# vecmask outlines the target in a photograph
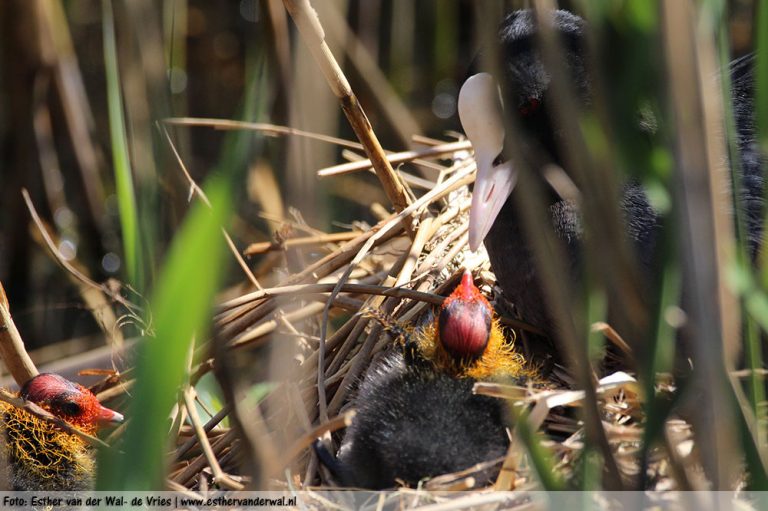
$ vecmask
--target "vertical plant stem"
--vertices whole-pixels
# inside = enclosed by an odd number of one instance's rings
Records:
[[[141,250],[138,229],[138,216],[126,133],[119,73],[114,25],[114,17],[111,0],[102,0],[102,17],[104,49],[110,134],[116,191],[122,232],[126,273],[129,282],[140,289],[143,284],[143,274],[141,266]]]
[[[387,196],[399,212],[410,205],[410,200],[403,182],[391,167],[363,109],[326,42],[324,32],[316,13],[307,0],[284,0],[284,5],[296,24],[310,51],[320,67],[330,87],[339,100],[342,108],[356,135],[363,145],[367,156],[370,160]]]
[[[0,284],[0,355],[17,384],[20,386],[29,379],[38,374],[37,369],[27,353],[24,344],[11,316],[9,305],[1,282]]]

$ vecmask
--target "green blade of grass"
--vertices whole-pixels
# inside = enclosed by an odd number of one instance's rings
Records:
[[[123,104],[117,60],[117,54],[114,25],[114,18],[111,0],[102,0],[102,12],[104,57],[106,76],[109,124],[116,192],[121,226],[127,279],[134,287],[141,289],[143,283],[140,240],[138,228],[138,216],[125,127]]]
[[[136,385],[128,415],[130,420],[122,444],[117,448],[125,454],[121,455],[114,451],[101,451],[97,488],[104,490],[162,490],[168,444],[168,416],[185,377],[187,354],[194,337],[203,335],[210,319],[210,307],[224,268],[225,244],[219,240],[220,230],[228,218],[231,208],[228,186],[222,178],[214,179],[205,188],[212,205],[212,212],[201,202],[196,202],[174,240],[167,257],[151,300],[156,336],[143,341],[137,354]]]

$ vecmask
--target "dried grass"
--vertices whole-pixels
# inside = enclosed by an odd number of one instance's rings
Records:
[[[280,252],[301,251],[309,266],[304,270],[269,282],[268,287],[225,298],[217,305],[216,324],[222,340],[232,353],[275,342],[291,344],[293,359],[280,362],[291,367],[291,377],[282,379],[261,403],[260,424],[248,435],[261,444],[271,444],[286,454],[271,468],[267,486],[274,489],[328,490],[336,484],[314,459],[313,442],[321,439],[333,453],[344,434],[332,434],[353,420],[354,386],[377,356],[394,342],[365,311],[374,307],[398,322],[414,322],[453,288],[466,265],[482,277],[481,289],[492,296],[497,292],[486,254],[472,254],[467,248],[466,227],[473,162],[462,148],[449,163],[435,156],[431,163],[441,165],[445,179],[413,204],[419,212],[413,240],[406,235],[400,222],[404,215],[394,215],[350,239],[314,234],[323,243],[290,242],[291,237],[269,247]],[[567,388],[568,378],[551,377],[545,389],[478,383],[475,391],[514,403],[539,443],[554,457],[556,470],[565,481],[577,474],[584,450],[584,428],[578,417],[585,393]],[[199,491],[218,482],[220,487],[248,487],[248,475],[237,462],[238,431],[220,426],[229,409],[204,422],[193,419],[193,431],[181,427],[174,467],[167,486]],[[637,383],[629,375],[620,372],[600,381],[597,390],[602,426],[624,483],[631,486],[638,476],[643,431],[643,399]],[[496,465],[501,471],[495,489],[542,489],[524,446],[512,431],[514,440],[507,456],[457,473],[431,478],[421,489],[399,489],[401,496],[419,495],[415,502],[430,500],[437,509],[465,506],[439,495],[448,490],[472,490],[476,492],[460,498],[475,502],[510,502],[475,486],[474,473]],[[651,451],[649,478],[658,489],[696,488],[698,457],[690,448],[691,426],[678,419],[668,421],[665,434],[666,444]],[[593,327],[627,350],[618,333],[603,323]],[[672,392],[668,383],[659,384],[659,392]],[[501,318],[525,326],[518,318]],[[272,275],[281,275],[281,268],[274,267]],[[335,317],[344,321],[331,323],[326,320]],[[437,145],[434,155],[445,155]],[[212,367],[201,365],[202,373]],[[456,147],[455,141],[444,145]]]

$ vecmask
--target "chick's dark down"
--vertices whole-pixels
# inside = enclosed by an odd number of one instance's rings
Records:
[[[505,411],[501,400],[471,394],[474,380],[468,378],[458,379],[417,366],[407,365],[400,353],[391,353],[370,369],[360,387],[356,403],[357,414],[347,433],[339,454],[343,483],[347,486],[375,489],[394,487],[398,478],[413,487],[422,479],[468,468],[476,464],[503,456],[509,444],[504,424]],[[487,471],[480,474],[478,482],[481,486],[489,482],[494,473]]]

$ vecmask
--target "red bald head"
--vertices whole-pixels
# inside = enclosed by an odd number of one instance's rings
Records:
[[[118,423],[123,421],[122,415],[101,405],[93,393],[81,385],[72,382],[56,374],[48,373],[43,373],[29,380],[22,386],[20,394],[25,400],[33,402],[43,407],[51,413],[72,424],[87,430],[95,430],[99,425],[107,423]]]
[[[490,304],[473,282],[471,274],[467,269],[462,277],[461,282],[453,292],[443,303],[438,319],[438,332],[442,346],[453,357],[460,360],[475,360],[482,355],[487,345],[491,333],[492,311]]]

